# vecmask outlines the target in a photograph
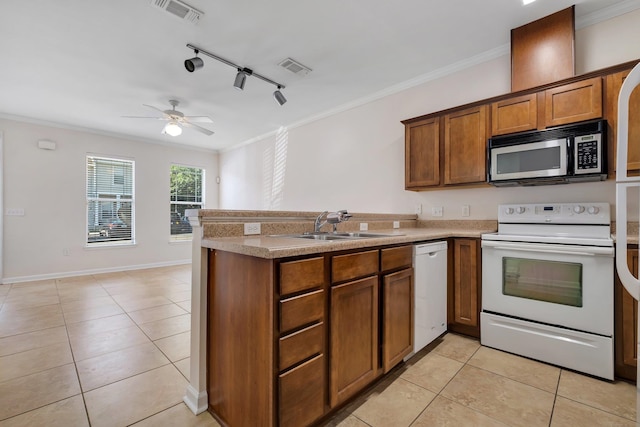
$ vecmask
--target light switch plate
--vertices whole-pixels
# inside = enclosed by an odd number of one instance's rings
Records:
[[[400,221],[393,221],[393,228],[396,229],[400,228]]]
[[[256,235],[261,233],[261,224],[259,223],[245,223],[244,226],[244,234],[247,235]]]
[[[469,217],[470,215],[470,206],[468,205],[463,205],[462,208],[462,217]]]

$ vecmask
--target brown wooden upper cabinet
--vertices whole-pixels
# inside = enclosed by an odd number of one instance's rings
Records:
[[[550,127],[602,117],[602,77],[596,77],[584,80],[569,84],[547,89],[544,94],[545,102],[545,127]]]
[[[406,189],[418,189],[423,187],[436,186],[440,184],[440,170],[439,166],[440,156],[440,117],[436,117],[409,124],[405,127],[405,185]]]
[[[618,114],[618,96],[624,80],[631,70],[629,69],[616,73],[610,74],[606,76],[605,94],[605,116],[608,126],[608,143],[609,171],[611,175],[617,170],[616,161]],[[636,88],[632,93],[629,105],[629,126],[628,141],[634,141],[640,140],[640,89]],[[637,144],[630,144],[627,153],[627,170],[634,175],[640,173],[640,146]]]
[[[445,131],[444,140],[444,153],[445,157],[444,178],[444,184],[464,184],[486,182],[486,147],[488,122],[487,104],[444,115],[444,122]]]
[[[521,95],[491,103],[491,135],[495,136],[556,126],[603,117],[602,77],[597,77],[555,87],[540,92]]]
[[[453,185],[478,185],[486,181],[486,146],[488,137],[533,130],[538,130],[595,119],[606,118],[608,125],[608,174],[613,175],[615,171],[617,112],[618,95],[623,81],[638,60],[590,73],[582,77],[573,77],[564,81],[510,94],[503,95],[403,121],[405,128],[405,189],[410,190],[423,190],[449,188]],[[636,89],[631,97],[629,140],[640,140],[640,89]],[[627,168],[633,174],[640,175],[640,146],[634,146],[629,150]]]
[[[524,131],[535,130],[538,125],[538,120],[537,93],[523,95],[492,103],[491,108],[491,115],[492,119],[491,134],[494,136]]]

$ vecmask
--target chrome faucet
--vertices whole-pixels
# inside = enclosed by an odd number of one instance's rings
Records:
[[[322,226],[328,223],[333,225],[333,233],[337,232],[337,224],[342,222],[347,221],[353,216],[346,211],[348,210],[340,210],[332,213],[328,213],[328,211],[324,211],[317,216],[314,223],[314,233],[319,233]],[[327,217],[323,222],[322,217]]]
[[[320,232],[320,228],[326,224],[327,220],[322,221],[322,218],[328,214],[328,211],[324,211],[318,215],[315,220],[314,225],[314,230],[315,234]]]

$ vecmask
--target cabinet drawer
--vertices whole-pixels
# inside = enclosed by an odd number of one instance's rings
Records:
[[[280,301],[280,331],[284,333],[288,331],[316,321],[323,320],[324,314],[324,307],[325,303],[323,290],[312,292]]]
[[[283,370],[313,355],[323,353],[324,333],[324,323],[319,323],[279,339],[279,369]]]
[[[294,293],[323,286],[324,280],[324,257],[317,257],[315,258],[280,263],[280,294],[283,295]]]
[[[379,250],[369,251],[337,256],[332,257],[332,276],[331,281],[334,283],[366,276],[377,273],[379,260]]]
[[[398,268],[412,266],[413,250],[413,246],[403,246],[401,247],[389,248],[381,250],[381,270],[386,271]]]
[[[325,394],[325,381],[324,358],[322,354],[286,373],[279,376],[279,426],[286,427],[290,426],[295,427],[306,426],[323,415],[325,404],[324,398]]]

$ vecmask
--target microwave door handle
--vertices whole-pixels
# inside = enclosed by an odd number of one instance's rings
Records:
[[[592,247],[587,251],[582,251],[559,249],[556,247],[551,247],[547,245],[533,244],[507,243],[508,242],[482,241],[482,248],[488,248],[512,251],[521,251],[554,254],[574,255],[581,256],[587,256],[608,255],[613,256],[614,251],[613,248],[607,247]]]

